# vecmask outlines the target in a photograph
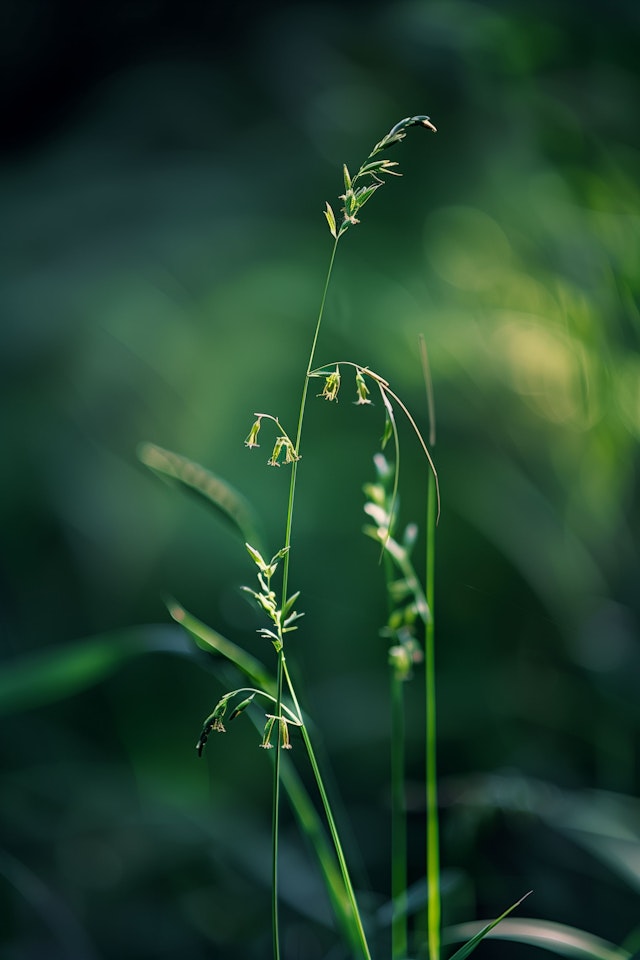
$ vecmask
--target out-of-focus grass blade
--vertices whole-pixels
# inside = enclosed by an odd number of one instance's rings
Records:
[[[477,923],[463,924],[445,931],[443,938],[443,942],[449,942],[471,937],[459,950],[455,952],[449,960],[463,960],[470,955],[484,938],[530,895],[529,891],[497,918],[479,929]]]
[[[549,921],[530,919],[514,919],[504,920],[496,931],[492,929],[503,918],[500,918],[474,935],[467,945],[453,955],[449,960],[460,960],[469,954],[462,952],[466,947],[485,936],[533,945],[562,956],[595,960],[631,960],[631,954],[626,950],[579,929]],[[446,929],[444,938],[447,943],[473,935],[478,923],[465,923]]]
[[[458,790],[458,804],[481,805],[503,810],[507,815],[519,811],[533,812],[553,830],[558,831],[615,871],[622,879],[636,890],[640,890],[640,801],[635,797],[610,791],[593,789],[578,791],[567,790],[543,781],[517,774],[490,774],[468,778],[463,788]]]
[[[217,653],[223,656],[232,663],[250,680],[268,693],[274,695],[276,687],[275,679],[257,659],[247,653],[243,649],[208,626],[189,613],[176,601],[168,598],[167,605],[170,615],[179,624],[189,633],[199,648],[211,653]]]
[[[137,454],[140,461],[157,475],[164,479],[181,487],[203,499],[236,528],[244,542],[249,542],[262,549],[263,540],[258,519],[249,502],[229,484],[202,466],[180,455],[149,442],[145,442],[138,445]]]
[[[73,644],[34,652],[14,661],[5,659],[0,670],[0,715],[39,707],[74,695],[104,680],[127,661],[137,656],[154,652],[189,653],[188,646],[175,627],[158,625],[133,628],[79,641]]]

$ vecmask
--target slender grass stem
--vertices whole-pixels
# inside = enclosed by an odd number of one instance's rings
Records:
[[[286,762],[288,758],[283,757],[281,768],[282,783],[288,794],[295,815],[305,835],[310,842],[315,852],[335,915],[345,940],[354,956],[358,956],[360,949],[360,939],[353,925],[353,910],[336,857],[326,833],[326,829],[304,785],[290,762]]]
[[[350,877],[344,853],[330,803],[307,729],[304,724],[301,730],[323,806],[329,829],[334,845],[349,902],[352,919],[362,956],[367,960],[371,960],[371,956]]]
[[[280,960],[279,937],[278,882],[279,812],[280,780],[280,758],[281,744],[279,730],[275,745],[276,751],[274,761],[272,801],[272,901],[273,941],[274,960]],[[309,373],[312,367],[321,326],[338,243],[337,237],[333,246],[326,277],[301,395],[295,444],[295,452],[299,455],[309,382]],[[291,538],[297,477],[297,461],[293,461],[287,509],[284,546],[286,551],[283,566],[282,593],[282,603],[284,607],[288,594]],[[278,654],[277,687],[275,715],[280,716],[282,708],[283,675],[285,670],[284,651],[282,647]],[[296,701],[296,710],[300,711]],[[292,686],[289,679],[287,685]],[[339,860],[340,855],[336,847]]]
[[[426,831],[428,956],[430,960],[439,960],[441,951],[441,909],[439,843],[439,821],[437,787],[437,736],[434,607],[435,597],[435,538],[440,510],[439,488],[433,470],[428,479],[426,522],[426,576],[425,591],[429,615],[426,621],[425,630],[426,769],[425,776],[427,827]],[[420,336],[420,352],[426,390],[429,422],[429,444],[433,448],[436,442],[436,421],[432,379],[425,340]]]
[[[391,845],[392,922],[392,960],[403,960],[407,955],[408,943],[407,920],[407,838],[405,772],[405,722],[404,683],[392,667],[391,672]]]
[[[326,302],[326,298],[330,283],[338,244],[337,237],[334,242],[326,276],[317,320],[311,347],[301,395],[295,444],[296,453],[300,456],[300,446],[309,385],[309,375],[312,369]],[[287,512],[284,546],[287,550],[284,558],[283,571],[283,601],[287,596],[290,560],[290,550],[294,508],[298,463],[296,460],[292,465]]]
[[[407,840],[405,762],[405,730],[406,726],[404,692],[404,680],[399,674],[396,664],[390,660],[390,697],[391,719],[390,745],[391,809],[391,895],[392,909],[391,932],[391,960],[403,960],[407,957],[408,943],[407,888]],[[390,616],[393,611],[390,587],[394,577],[394,570],[391,558],[382,543],[388,612]],[[396,467],[399,461],[399,445],[396,429],[394,432]],[[393,506],[389,512],[388,543],[391,535],[393,520]],[[390,503],[395,504],[395,486],[398,472],[396,468],[394,478],[394,490]]]
[[[279,925],[278,855],[279,839],[280,782],[281,739],[279,727],[276,732],[273,777],[272,800],[272,931],[273,953],[274,960],[280,960]],[[282,707],[283,663],[282,649],[278,655],[278,660],[276,686],[276,716],[280,716]]]
[[[397,175],[391,168],[397,165],[393,162],[384,160],[365,164],[352,180],[345,165],[343,172],[345,183],[343,221],[338,229],[333,211],[328,202],[325,213],[334,241],[326,276],[301,394],[294,452],[295,458],[292,464],[285,528],[282,582],[282,610],[287,603],[290,562],[290,552],[297,481],[297,464],[299,459],[303,425],[310,380],[339,239],[349,226],[359,222],[355,214],[382,184],[381,173]],[[353,912],[353,916],[364,957],[370,960],[369,950],[331,808],[307,730],[303,723],[302,732],[323,804],[329,827]],[[274,960],[279,960],[277,868],[279,819],[280,741],[278,736],[274,767],[272,827],[272,852],[274,944]],[[377,144],[369,155],[368,160],[387,147],[404,139],[408,126],[421,125],[436,131],[427,116],[407,117],[398,124]],[[279,628],[276,717],[280,718],[282,707],[283,676],[285,672],[288,687],[301,720],[301,715],[285,662],[282,632]],[[367,186],[354,190],[354,185],[361,177],[374,181]],[[406,408],[401,404],[411,423],[417,429]],[[387,398],[383,393],[383,399],[388,410]],[[431,462],[429,453],[423,442],[426,454]],[[404,856],[406,874],[406,850]]]
[[[430,473],[428,483],[427,512],[426,578],[426,596],[430,613],[425,630],[425,688],[426,710],[426,772],[427,860],[427,919],[429,960],[440,960],[440,931],[441,915],[439,849],[439,825],[437,787],[436,693],[435,670],[434,599],[434,586],[435,534],[437,518],[437,491],[434,477]]]
[[[281,756],[280,777],[282,785],[288,794],[292,808],[305,834],[310,840],[318,860],[336,916],[344,934],[354,953],[360,952],[360,941],[352,923],[353,911],[346,889],[347,885],[338,867],[337,858],[325,832],[324,826],[305,786],[300,779],[293,765]],[[169,605],[169,611],[176,622],[181,623],[200,647],[211,649],[227,659],[250,680],[275,700],[277,680],[268,673],[259,661],[255,660],[241,648],[204,624],[172,600]],[[288,675],[286,664],[283,657],[283,674],[292,698],[296,718],[301,720],[300,709]],[[261,733],[263,724],[252,716],[255,726]]]
[[[300,727],[323,806],[327,822],[337,858],[349,905],[348,915],[353,927],[352,934],[365,960],[371,960],[370,953],[353,886],[330,802],[312,744],[308,729],[304,721],[286,663],[283,657],[283,672],[295,711],[302,722]]]
[[[230,720],[245,709],[259,691],[275,701],[275,714],[268,714],[262,746],[268,747],[274,726],[276,730],[272,793],[272,920],[273,960],[280,960],[279,893],[279,837],[281,776],[287,790],[287,773],[291,766],[283,759],[282,750],[289,747],[288,723],[299,724],[324,811],[346,895],[341,913],[354,954],[372,960],[331,805],[286,664],[283,638],[299,615],[292,610],[298,594],[288,597],[291,548],[298,466],[309,385],[340,237],[359,220],[358,213],[385,181],[384,176],[399,176],[394,160],[372,160],[378,153],[402,141],[410,127],[419,126],[436,132],[427,115],[417,115],[402,119],[377,143],[353,179],[345,164],[343,170],[345,190],[339,225],[329,202],[324,212],[334,242],[328,265],[301,393],[295,443],[283,429],[277,417],[258,412],[244,445],[250,448],[258,446],[257,439],[263,418],[272,421],[279,431],[269,464],[278,466],[281,453],[291,469],[283,546],[268,564],[255,546],[245,543],[258,568],[260,591],[249,590],[267,613],[274,626],[258,632],[273,642],[277,655],[275,693],[254,690],[232,713]],[[404,775],[404,698],[401,677],[392,674],[392,691],[394,742],[392,748],[392,784],[394,803],[392,888],[394,900],[393,941],[393,960],[404,960],[407,950],[407,838]],[[398,482],[399,442],[390,397],[398,403],[418,436],[433,472],[429,485],[429,514],[435,526],[439,503],[438,482],[429,451],[407,409],[383,379],[356,365],[357,403],[370,403],[363,375],[365,371],[376,380],[393,429],[396,457],[393,499],[395,503]],[[427,757],[435,752],[435,710],[432,668],[428,675]],[[197,746],[200,753],[212,729],[223,729],[220,718],[233,692],[226,695],[206,722]],[[435,802],[435,758],[432,767],[428,761],[428,809],[435,812],[435,835],[437,840],[437,806]],[[431,838],[434,827],[430,820],[429,835],[430,864],[428,877],[438,886],[437,841],[433,853]],[[270,580],[283,557],[280,608]],[[230,657],[251,676],[257,671],[252,660],[240,660],[231,653]],[[296,710],[296,718],[292,720],[290,708],[282,702],[285,685]],[[339,384],[338,367],[331,397],[326,380],[324,395],[334,400]],[[243,531],[241,511],[224,509]],[[439,899],[437,915],[429,906],[430,936],[433,915],[439,932]],[[427,644],[433,664],[433,635],[427,627]],[[325,875],[335,882],[323,850]],[[340,892],[332,885],[336,903],[341,904]],[[169,471],[163,471],[180,478],[173,462]],[[436,960],[440,939],[436,939],[437,947],[429,959]],[[390,535],[382,547],[390,551]],[[306,810],[308,822],[316,825]],[[266,683],[273,690],[273,678]]]

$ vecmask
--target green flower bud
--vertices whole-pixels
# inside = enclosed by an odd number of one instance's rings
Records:
[[[268,462],[268,465],[273,466],[281,466],[278,461],[282,451],[286,444],[287,438],[282,436],[276,438],[271,457]]]
[[[229,721],[236,719],[252,702],[256,694],[252,693],[252,694],[235,707],[229,717]]]
[[[280,718],[280,725],[281,745],[283,749],[291,749],[291,745],[289,737],[288,722],[284,718]]]
[[[276,719],[274,716],[268,715],[264,730],[263,737],[260,747],[266,749],[270,749],[274,746],[270,741],[273,728]]]
[[[358,398],[355,405],[360,405],[371,404],[372,401],[367,398],[370,392],[367,386],[361,371],[358,369],[356,372],[356,387]]]
[[[205,721],[199,738],[196,745],[196,749],[199,757],[202,756],[203,750],[206,743],[211,732],[226,732],[222,722],[227,708],[228,698],[224,696],[216,706],[213,712]]]
[[[262,418],[258,417],[252,426],[250,432],[248,436],[244,441],[245,445],[251,449],[259,446],[257,439],[258,435],[261,425],[261,419]]]
[[[337,400],[337,395],[339,390],[341,377],[337,364],[335,371],[327,375],[323,389],[321,394],[318,395],[329,401]]]
[[[284,463],[287,464],[292,463],[300,459],[300,458],[295,449],[292,442],[287,438],[285,445],[285,458]]]

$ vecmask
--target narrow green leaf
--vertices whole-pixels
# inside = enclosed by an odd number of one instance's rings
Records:
[[[174,600],[168,600],[167,605],[170,614],[174,620],[185,628],[200,648],[224,656],[258,687],[273,695],[276,688],[275,680],[258,660],[246,652],[240,647],[197,619],[189,613],[178,603]]]
[[[262,544],[259,521],[255,512],[247,500],[227,482],[200,465],[178,454],[148,442],[138,445],[137,454],[140,461],[157,475],[184,488],[188,491],[202,498],[237,529],[243,540]]]
[[[390,161],[386,159],[381,159],[365,164],[360,171],[360,176],[367,173],[372,174],[386,169],[387,171],[389,167],[399,166],[396,161]]]
[[[457,951],[448,960],[463,960],[471,954],[482,940],[502,921],[530,895],[531,891],[529,891],[496,919],[487,924],[474,935]],[[458,937],[453,938],[458,940]]]
[[[491,930],[499,920],[480,931],[484,937],[488,934],[492,938],[524,943],[536,946],[561,956],[591,960],[632,960],[632,954],[625,949],[577,928],[545,920],[527,919],[511,919],[503,921],[497,930]],[[445,942],[453,942],[469,935],[478,923],[465,923],[445,930],[444,935]],[[457,960],[469,954],[461,954],[459,950],[449,960]],[[474,940],[481,934],[476,934]]]
[[[44,706],[77,694],[105,680],[124,664],[135,657],[153,652],[169,652],[183,654],[188,652],[172,628],[164,626],[144,626],[81,640],[74,644],[39,650],[15,660],[5,659],[0,674],[0,715]]]
[[[382,185],[383,187],[383,182],[378,182],[366,187],[359,189],[356,193],[356,197],[358,208],[361,208]]]
[[[348,193],[352,188],[352,180],[346,164],[343,164],[343,172],[345,189],[345,193]]]
[[[261,572],[266,571],[268,566],[258,549],[254,548],[249,542],[245,542],[245,546],[250,556]]]
[[[300,591],[297,591],[289,597],[283,607],[282,613],[284,618],[286,617],[299,597],[300,595]]]
[[[297,626],[292,626],[296,621],[305,616],[304,612],[298,612],[294,611],[283,621],[283,632],[290,632],[298,629]]]
[[[326,201],[326,209],[323,211],[328,223],[330,231],[333,237],[337,239],[337,228],[335,216],[334,212],[330,204]]]

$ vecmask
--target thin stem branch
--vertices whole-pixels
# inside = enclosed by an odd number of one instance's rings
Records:
[[[435,522],[438,522],[440,510],[440,500],[439,483],[434,462],[427,446],[413,417],[406,406],[387,384],[384,389],[388,395],[392,397],[403,411],[414,431],[424,452],[431,469],[430,481],[433,481],[434,491],[436,498],[436,513]]]

